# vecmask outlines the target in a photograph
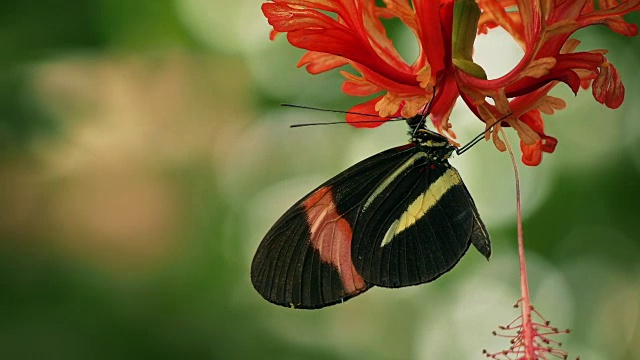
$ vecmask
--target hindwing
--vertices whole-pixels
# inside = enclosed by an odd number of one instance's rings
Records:
[[[385,151],[360,162],[329,180],[311,192],[288,210],[272,227],[261,242],[254,257],[251,268],[251,279],[254,287],[267,301],[283,306],[301,308],[318,308],[344,301],[365,291],[373,285],[363,278],[352,262],[352,243],[354,231],[353,226],[363,203],[376,188],[416,152],[410,144]]]
[[[486,229],[480,219],[476,207],[458,173],[446,160],[438,159],[416,147],[414,153],[385,178],[380,183],[363,202],[355,224],[352,245],[352,260],[357,271],[367,282],[384,287],[399,287],[419,284],[434,280],[454,267],[467,250],[472,242],[485,257],[490,257],[490,241]]]

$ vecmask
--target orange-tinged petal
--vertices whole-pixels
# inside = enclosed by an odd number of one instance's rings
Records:
[[[559,52],[561,54],[571,53],[572,52],[580,45],[581,41],[575,39],[569,38],[563,45]]]
[[[378,56],[391,66],[406,72],[410,71],[410,67],[404,61],[394,46],[392,41],[388,37],[384,26],[377,16],[379,8],[376,6],[374,1],[365,1],[360,3],[363,11],[362,19],[364,28],[366,29],[368,41],[374,49]]]
[[[553,137],[549,136],[543,135],[541,140],[542,142],[541,148],[543,152],[552,153],[554,152],[557,144],[557,139]]]
[[[623,20],[622,16],[634,11],[640,10],[640,0],[629,0],[627,1],[599,1],[599,9],[596,10],[593,6],[583,12],[577,19],[579,22],[581,27],[597,24],[602,24],[608,27],[612,30],[622,35],[629,36],[634,36],[638,34],[638,29],[636,25],[627,23]]]
[[[550,115],[554,114],[555,110],[561,110],[566,108],[566,103],[563,99],[551,96],[543,96],[536,104],[537,109],[545,114]]]
[[[496,124],[492,130],[492,139],[495,146],[499,151],[504,152],[507,150],[506,144],[504,142],[500,137],[499,129],[495,129],[500,124]]]
[[[312,1],[279,0],[275,2],[263,3],[262,9],[270,24],[279,32],[287,32],[287,39],[293,45],[307,50],[331,54],[343,57],[370,69],[375,69],[376,73],[393,81],[406,84],[415,83],[415,76],[401,69],[398,61],[391,64],[383,59],[372,46],[358,10],[350,1],[341,2],[337,1]],[[314,9],[304,8],[299,8],[298,5],[303,6],[315,5],[317,9],[336,12],[344,24]],[[404,64],[404,70],[409,70],[408,65]]]
[[[529,127],[540,135],[544,135],[544,123],[539,111],[535,109],[522,114],[519,118],[520,121],[526,123]]]
[[[418,26],[416,15],[413,9],[407,0],[383,0],[386,6],[386,10],[402,21],[408,28],[414,32],[414,34],[418,35]]]
[[[382,88],[373,84],[366,78],[354,75],[345,71],[341,71],[340,74],[344,76],[346,79],[342,86],[342,91],[346,94],[356,96],[366,96],[374,94],[379,92],[383,90]]]
[[[543,39],[543,43],[544,42],[554,36],[562,34],[571,33],[575,31],[580,28],[580,24],[573,19],[568,19],[566,20],[562,20],[555,23],[548,27],[545,32],[545,39]]]
[[[606,62],[603,65],[600,72],[597,76],[592,85],[592,92],[595,99],[610,108],[615,109],[621,105],[624,99],[625,89],[617,70],[611,63]]]
[[[299,67],[306,66],[307,71],[312,74],[316,74],[331,70],[348,64],[348,61],[341,57],[335,55],[312,51],[310,51],[303,55],[297,65]]]
[[[462,145],[457,142],[453,139],[456,139],[456,135],[452,128],[452,124],[449,123],[450,115],[453,109],[454,108],[450,108],[448,112],[444,115],[436,128],[438,132],[449,139],[450,144],[456,147],[460,147]]]
[[[431,70],[431,68],[429,64],[427,64],[421,69],[416,73],[416,79],[419,83],[419,86],[424,89],[427,89],[432,88],[435,84],[435,77]]]
[[[523,49],[526,47],[522,25],[519,13],[508,13],[506,10],[507,7],[515,5],[515,1],[513,1],[508,4],[504,1],[500,2],[493,0],[478,0],[477,2],[479,7],[483,10],[479,24],[479,28],[484,27],[487,23],[492,23],[492,26],[499,26],[506,30]]]
[[[519,75],[520,78],[529,77],[536,78],[540,78],[548,74],[551,68],[555,66],[557,62],[556,58],[552,57],[544,57],[546,58],[537,59],[531,62]]]
[[[486,126],[489,126],[497,121],[497,119],[489,108],[489,104],[488,103],[484,103],[477,106],[477,110],[480,118],[485,122]]]
[[[422,96],[413,96],[415,97],[404,98],[404,102],[403,106],[401,110],[401,116],[405,118],[409,118],[415,116],[424,109],[428,101],[426,97]]]
[[[447,0],[441,1],[414,1],[412,2],[416,16],[419,20],[417,37],[421,47],[424,51],[422,57],[424,61],[428,61],[434,73],[438,73],[446,69],[450,65],[451,51],[451,34],[453,19],[454,1]],[[417,70],[426,64],[417,63]]]
[[[541,163],[543,152],[551,153],[554,152],[558,141],[553,137],[549,136],[544,133],[544,124],[539,110],[532,110],[522,115],[519,119],[528,125],[539,135],[539,139],[532,144],[528,144],[524,141],[521,140],[520,146],[522,151],[522,160],[524,164],[531,166],[535,166]]]
[[[634,24],[630,24],[625,21],[622,17],[616,17],[614,18],[607,19],[603,21],[609,28],[615,32],[625,36],[636,36],[638,33],[638,27]]]
[[[532,145],[540,140],[540,136],[530,127],[524,122],[515,119],[507,121],[517,132],[519,137],[524,144],[528,145]]]
[[[399,97],[392,93],[387,93],[376,103],[375,108],[376,111],[380,116],[385,117],[390,116],[398,112],[402,103],[403,99],[399,98]]]
[[[460,94],[456,85],[455,77],[451,76],[443,80],[438,88],[434,98],[432,99],[433,105],[431,108],[431,121],[438,131],[444,135],[449,128],[445,128],[445,124],[447,124],[453,107],[457,99]],[[449,136],[454,138],[456,136]]]
[[[510,112],[510,109],[509,102],[506,95],[504,91],[504,89],[498,89],[493,96],[493,98],[495,102],[495,106],[498,112],[502,114],[506,114]]]
[[[532,166],[536,166],[540,164],[542,160],[543,152],[551,153],[554,151],[558,141],[554,138],[549,136],[544,136],[532,145],[528,145],[521,141],[520,146],[522,153],[522,161],[525,165]]]
[[[359,104],[352,107],[348,112],[346,116],[346,121],[351,125],[355,127],[362,128],[374,128],[379,126],[389,119],[377,119],[369,115],[376,113],[375,107],[382,97],[378,97],[370,100],[364,103]]]
[[[540,164],[542,160],[542,151],[541,146],[542,140],[538,140],[536,143],[529,145],[526,144],[522,141],[520,141],[520,146],[522,154],[521,160],[525,165],[532,166],[536,166]]]

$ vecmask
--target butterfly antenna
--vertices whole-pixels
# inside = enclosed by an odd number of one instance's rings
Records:
[[[497,120],[488,127],[484,131],[479,134],[466,144],[455,151],[457,155],[460,155],[468,150],[479,142],[485,137],[486,133],[492,129],[495,125],[501,122],[513,114],[511,113],[510,113],[506,115]]]
[[[349,124],[348,122],[344,121],[337,121],[335,122],[323,122],[309,123],[293,124],[288,127],[292,128],[296,128],[309,126],[326,125],[345,124]],[[357,123],[382,123],[392,121],[405,121],[405,119],[403,118],[391,118],[385,119],[381,118],[377,120],[369,120],[357,121]]]
[[[348,111],[337,110],[321,108],[293,104],[283,103],[279,106],[288,107],[306,109],[314,110],[318,111],[327,112],[337,113],[348,114],[352,114],[370,117],[381,118],[380,116],[372,114],[356,112]]]
[[[351,114],[363,116],[376,118],[376,120],[370,120],[358,121],[358,123],[381,123],[389,121],[402,121],[406,120],[402,118],[382,117],[377,115],[357,112],[336,110],[299,105],[293,104],[284,103],[280,106],[287,107],[314,110],[318,111],[327,112],[346,114]],[[310,126],[325,125],[346,124],[349,122],[343,121],[338,121],[334,122],[324,122],[308,123],[296,124],[290,125],[290,128],[294,128]]]

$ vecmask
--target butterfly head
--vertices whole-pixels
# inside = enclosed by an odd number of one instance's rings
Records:
[[[412,137],[411,141],[421,147],[429,153],[433,154],[435,158],[443,159],[448,159],[455,150],[454,146],[450,144],[449,140],[443,135],[427,129],[419,129],[411,133]]]
[[[436,132],[430,130],[426,128],[426,117],[420,113],[417,116],[405,119],[410,128],[409,134],[411,137],[411,142],[421,147],[427,152],[433,155],[434,159],[448,159],[455,150],[455,147],[451,145],[448,139],[444,136]]]

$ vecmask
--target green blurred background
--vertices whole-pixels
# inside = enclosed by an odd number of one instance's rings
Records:
[[[495,255],[488,264],[473,249],[455,269],[434,284],[396,290],[375,289],[344,304],[317,311],[290,310],[266,303],[251,287],[248,271],[253,252],[269,227],[292,203],[318,184],[362,158],[407,141],[404,124],[388,124],[370,131],[341,126],[288,129],[291,123],[341,120],[332,114],[278,107],[283,102],[345,110],[361,100],[342,95],[338,72],[313,76],[294,66],[303,52],[288,45],[283,36],[270,43],[259,0],[71,0],[60,3],[3,1],[0,7],[0,284],[0,359],[481,359],[483,347],[496,352],[509,345],[490,332],[519,315],[511,306],[519,298],[513,173],[508,156],[485,142],[452,162],[462,174],[492,234]],[[588,359],[640,359],[640,185],[640,106],[639,39],[619,37],[603,27],[579,31],[584,49],[607,48],[626,85],[627,101],[615,112],[596,103],[587,91],[575,97],[561,85],[553,93],[568,100],[568,108],[546,119],[548,133],[559,138],[558,150],[534,169],[521,166],[526,237],[533,303],[554,325],[574,331],[559,338],[573,357]],[[494,78],[510,69],[521,55],[502,33],[479,39],[476,58]],[[452,121],[462,143],[483,129],[482,124],[461,107],[455,109]],[[392,23],[391,35],[407,60],[415,56],[415,42]],[[639,24],[640,15],[627,18]]]

